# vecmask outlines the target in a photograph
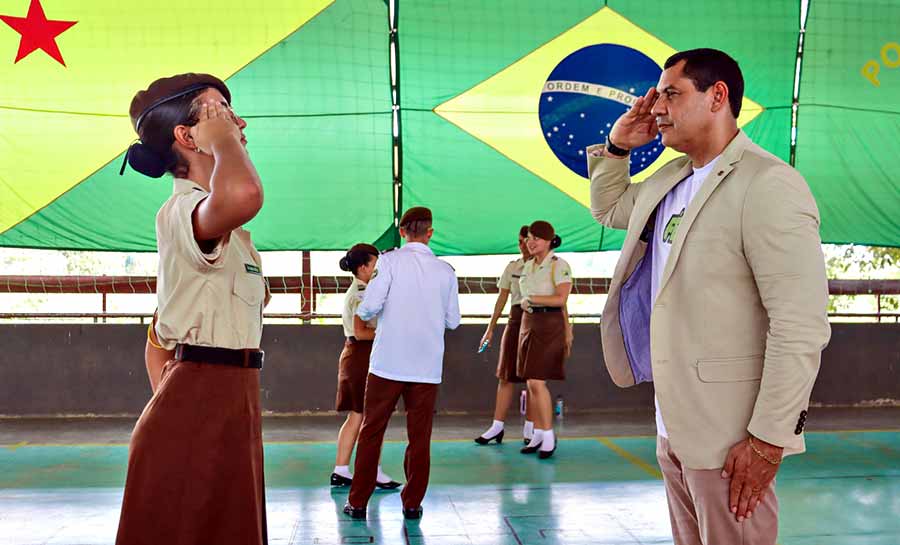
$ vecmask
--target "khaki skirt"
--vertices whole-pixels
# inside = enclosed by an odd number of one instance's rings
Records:
[[[511,307],[509,319],[502,336],[500,348],[499,360],[496,372],[496,377],[501,380],[508,382],[520,383],[525,381],[517,373],[517,359],[520,329],[523,311],[520,305],[515,305]]]
[[[221,365],[169,360],[163,369],[160,385],[141,415],[132,434],[124,495],[116,545],[191,545],[203,543],[222,545],[258,545],[267,543],[262,437],[259,397],[259,370]]]
[[[368,373],[370,356],[373,345],[373,341],[353,341],[347,338],[339,360],[338,383],[336,398],[336,410],[363,413],[365,393]]]
[[[563,312],[551,312],[529,313],[525,312],[523,316],[518,347],[517,374],[524,379],[555,380],[565,380],[565,338],[566,326]]]

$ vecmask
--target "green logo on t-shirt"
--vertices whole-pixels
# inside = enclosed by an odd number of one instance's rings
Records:
[[[261,269],[258,267],[252,264],[245,264],[245,269],[247,273],[261,275]]]
[[[679,214],[672,215],[665,228],[662,237],[662,241],[669,244],[672,244],[677,232],[677,230],[684,216],[685,209],[683,208]]]

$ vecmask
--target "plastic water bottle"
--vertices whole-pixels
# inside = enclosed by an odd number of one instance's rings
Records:
[[[520,414],[525,416],[526,412],[527,400],[527,390],[523,389],[521,392],[520,397]]]
[[[556,400],[555,407],[555,411],[554,409],[555,415],[559,418],[564,418],[564,403],[561,395],[559,395]]]

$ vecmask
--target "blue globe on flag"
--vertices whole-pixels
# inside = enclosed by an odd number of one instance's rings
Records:
[[[652,59],[634,48],[614,44],[598,44],[585,47],[572,53],[560,62],[547,78],[540,96],[539,118],[545,139],[557,158],[571,170],[584,178],[588,178],[587,165],[584,149],[590,145],[604,142],[615,121],[650,87],[655,87],[663,70]],[[634,176],[652,164],[664,150],[659,134],[653,141],[632,151],[630,159],[630,174]]]

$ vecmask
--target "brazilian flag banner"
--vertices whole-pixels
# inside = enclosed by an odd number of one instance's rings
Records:
[[[434,10],[431,1],[400,2],[401,76],[403,95],[404,205],[432,204],[438,219],[433,245],[442,253],[515,252],[518,227],[537,218],[552,222],[562,237],[564,251],[612,250],[621,247],[623,232],[601,228],[591,217],[584,147],[604,141],[607,132],[632,101],[656,83],[666,59],[678,50],[709,46],[727,51],[740,61],[747,82],[740,124],[755,141],[786,160],[790,154],[791,105],[799,23],[799,2],[781,1],[723,4],[714,7],[702,0],[675,3],[572,0],[550,3],[540,0],[465,0],[454,2],[452,10]],[[640,181],[678,154],[655,141],[632,155],[631,173]]]
[[[825,242],[888,246],[900,246],[900,99],[900,1],[852,2],[833,0],[813,0],[810,5],[803,59],[799,98],[797,129],[796,166],[807,179],[817,200],[822,218],[821,234]]]
[[[123,153],[135,137],[126,114],[132,95],[158,77],[184,72],[209,72],[227,79],[236,111],[248,121],[248,148],[266,187],[266,204],[249,227],[260,250],[342,250],[361,240],[387,246],[396,238],[395,216],[414,204],[432,207],[435,217],[434,249],[441,254],[514,253],[518,227],[539,218],[553,222],[563,239],[562,251],[618,250],[624,233],[600,227],[591,217],[584,147],[603,141],[613,122],[657,80],[667,57],[679,50],[709,46],[727,51],[740,62],[747,83],[739,124],[756,143],[795,165],[807,178],[820,206],[824,242],[900,245],[900,193],[895,164],[900,152],[900,48],[895,26],[900,17],[898,3],[811,2],[800,76],[795,139],[792,143],[792,113],[801,22],[799,1],[773,0],[711,4],[705,1],[547,0],[392,0],[397,16],[398,93],[392,97],[389,3],[383,0],[160,0],[154,3],[102,0],[0,0],[0,246],[92,250],[155,251],[154,213],[172,191],[168,180],[149,180],[132,171],[118,175]],[[631,173],[640,182],[678,154],[655,141],[632,153]],[[392,115],[399,111],[397,154]]]

